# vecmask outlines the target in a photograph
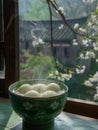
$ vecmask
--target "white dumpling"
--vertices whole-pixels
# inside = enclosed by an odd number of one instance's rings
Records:
[[[56,92],[58,92],[60,90],[60,86],[56,83],[49,83],[47,87],[47,90],[52,90]]]
[[[28,91],[30,91],[32,87],[31,86],[30,84],[24,84],[22,85],[16,90],[22,94],[24,94]]]
[[[42,84],[36,84],[32,85],[32,90],[35,90],[39,92],[40,93],[44,92],[45,90],[46,92],[47,86],[48,85]]]
[[[40,95],[37,91],[33,90],[32,90],[28,91],[28,92],[24,94],[24,96],[29,97],[39,97]]]
[[[59,91],[58,92],[59,96],[60,95],[66,92],[64,91],[66,90],[61,90]]]
[[[12,91],[16,94],[23,96],[23,94],[16,90]]]
[[[48,97],[57,96],[58,95],[57,92],[49,90],[45,91],[43,94],[42,92],[42,97]]]

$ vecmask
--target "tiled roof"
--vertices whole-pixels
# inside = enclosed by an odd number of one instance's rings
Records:
[[[50,33],[50,21],[21,21],[20,24],[20,32],[24,32],[25,33],[26,31],[28,36],[26,36],[30,38],[28,39],[33,39],[33,34],[37,37],[38,37],[44,40],[45,41],[50,41],[51,36]],[[74,35],[72,31],[68,28],[69,27],[65,25],[64,21],[60,20],[56,20],[58,21],[53,21],[53,37],[55,42],[71,41],[74,37]],[[87,19],[87,17],[83,17],[83,18],[76,19],[72,19],[68,20],[69,24],[73,27],[75,23],[79,23],[80,25],[84,25]],[[61,30],[60,27],[60,26],[62,26]],[[23,35],[24,34],[19,34],[22,35]],[[22,38],[24,36],[20,37]]]

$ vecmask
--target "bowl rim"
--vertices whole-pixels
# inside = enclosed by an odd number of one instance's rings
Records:
[[[11,93],[13,95],[17,96],[21,98],[28,99],[34,99],[39,100],[44,99],[42,100],[46,99],[44,100],[49,99],[51,99],[59,97],[61,97],[66,94],[68,93],[68,86],[61,81],[48,79],[40,79],[36,78],[38,79],[29,79],[23,80],[19,80],[11,84],[8,88],[9,94]],[[11,90],[11,89],[13,86],[13,85],[24,82],[28,81],[26,82],[32,81],[34,80],[35,81],[39,80],[37,81],[47,81],[45,82],[49,81],[57,83],[59,83],[64,84],[62,85],[66,87],[66,89],[64,89],[64,92],[58,95],[49,97],[27,97],[23,95],[18,94],[13,91],[15,89]]]

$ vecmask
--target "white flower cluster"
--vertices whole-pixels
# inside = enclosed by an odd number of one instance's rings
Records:
[[[95,37],[93,36],[98,36],[98,5],[97,5],[95,13],[92,13],[90,17],[90,21],[89,19],[87,26],[88,30],[90,36]]]
[[[66,14],[63,7],[59,7],[58,9],[63,15],[67,15]]]
[[[91,41],[91,39],[83,39],[82,41],[82,45],[85,45],[83,46],[88,47],[90,45]]]
[[[69,80],[72,78],[72,74],[64,74],[60,72],[59,74],[58,70],[57,70],[54,72],[49,74],[49,78],[60,80],[60,81]]]
[[[79,24],[77,22],[74,26],[74,28],[75,30],[79,28]]]
[[[98,101],[98,86],[96,86],[96,94],[94,96],[94,100],[97,101]]]
[[[94,25],[96,23],[97,25],[98,21],[97,16],[96,14],[92,14],[91,16],[91,20]]]
[[[98,70],[90,79],[89,77],[89,81],[92,83],[97,83],[98,81]]]
[[[59,30],[63,29],[64,25],[65,24],[60,24],[59,29]]]
[[[87,32],[85,28],[80,27],[79,29],[79,33],[83,34],[87,34],[85,33]]]
[[[79,44],[76,39],[73,39],[73,45],[76,46]]]
[[[95,53],[92,51],[87,51],[84,53],[80,53],[80,59],[84,59],[85,60],[93,58],[95,58]]]
[[[85,86],[92,87],[94,85],[88,80],[87,79],[84,83]]]
[[[76,72],[77,74],[81,74],[85,72],[86,66],[84,65],[78,68],[76,68]]]
[[[85,87],[86,86],[93,87],[95,85],[93,84],[98,84],[98,70],[93,76],[84,82]],[[98,86],[96,86],[96,94],[94,96],[94,100],[97,101],[98,101]]]
[[[96,51],[98,51],[98,42],[95,43],[94,41],[93,45],[93,49]]]
[[[98,58],[97,57],[96,62],[98,62]]]
[[[34,47],[40,44],[42,44],[40,45],[44,44],[44,41],[40,38],[33,37],[34,39],[32,43],[32,44]]]

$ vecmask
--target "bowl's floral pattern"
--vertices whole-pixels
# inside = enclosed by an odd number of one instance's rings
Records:
[[[33,104],[32,104],[29,102],[25,102],[24,104],[23,102],[23,107],[27,110],[29,111],[30,110],[33,108]]]
[[[38,107],[36,104],[34,105],[29,102],[24,102],[22,106],[25,108],[23,109],[27,109],[25,110],[29,111],[36,108],[37,107]],[[55,108],[56,110],[59,104],[59,102],[55,101],[52,103],[51,103],[49,107],[53,109],[54,110]]]
[[[59,103],[59,102],[54,101],[50,106],[52,109],[56,109],[58,107]]]

